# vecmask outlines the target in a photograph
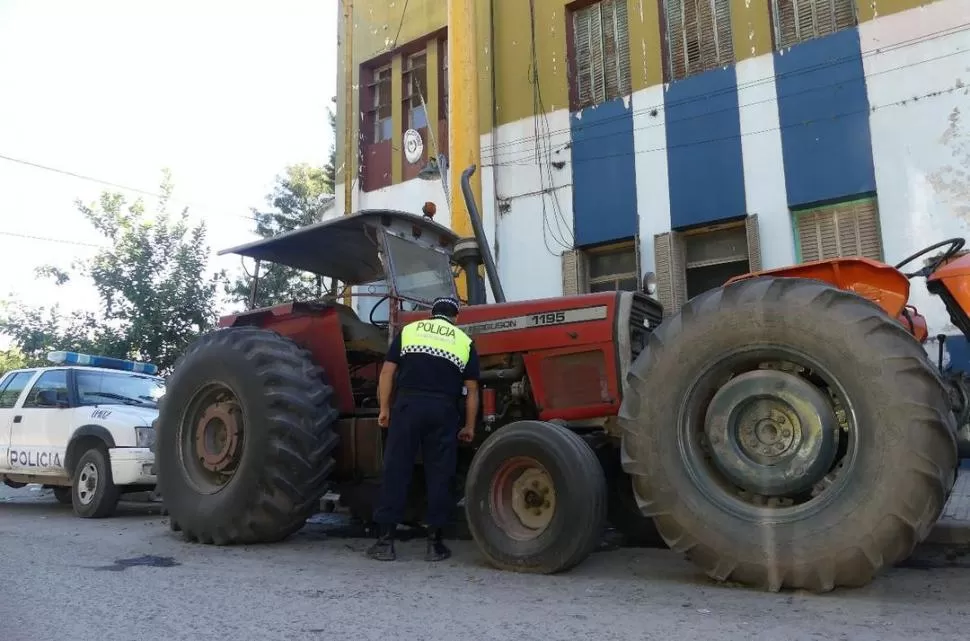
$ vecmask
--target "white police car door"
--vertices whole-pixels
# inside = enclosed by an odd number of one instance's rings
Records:
[[[63,462],[71,428],[68,388],[67,369],[46,370],[38,377],[15,410],[11,432],[9,461],[13,472],[36,475],[58,475],[64,473]]]
[[[11,430],[15,414],[20,411],[16,408],[19,400],[35,372],[31,370],[7,374],[0,382],[0,472],[10,471],[12,466],[11,449]]]

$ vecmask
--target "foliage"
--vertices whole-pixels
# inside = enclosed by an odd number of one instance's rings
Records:
[[[9,371],[29,366],[28,358],[18,349],[14,348],[4,351],[0,351],[0,377]]]
[[[253,208],[252,213],[256,223],[254,231],[263,238],[269,238],[320,221],[328,205],[332,202],[335,177],[335,148],[332,144],[328,164],[321,168],[305,163],[289,165],[276,178],[272,192],[265,197],[270,210],[263,212]],[[314,275],[280,265],[261,263],[259,273],[257,306],[267,306],[290,301],[318,297],[322,294],[325,283]],[[235,303],[249,301],[253,275],[247,272],[244,277],[237,278],[227,289],[227,294]],[[335,139],[336,131],[336,113],[331,109],[328,115]]]
[[[328,116],[332,137],[328,161],[324,168],[325,180],[325,193],[335,194],[336,181],[336,139],[337,133],[336,110],[336,95],[331,100],[334,105],[334,108],[328,108]]]
[[[39,361],[50,350],[65,349],[154,362],[164,372],[169,370],[178,356],[196,336],[212,327],[215,321],[217,284],[225,277],[220,273],[206,277],[209,256],[205,222],[190,227],[187,209],[175,217],[168,213],[167,206],[173,189],[169,173],[165,171],[155,216],[147,216],[142,199],[129,203],[121,193],[103,192],[98,202],[87,205],[76,203],[81,214],[108,241],[109,246],[90,260],[77,262],[67,269],[47,265],[37,270],[38,277],[50,277],[59,287],[81,278],[90,279],[101,302],[97,312],[62,313],[58,305],[31,308],[21,304],[8,303],[0,319],[0,333],[8,335],[29,361]]]

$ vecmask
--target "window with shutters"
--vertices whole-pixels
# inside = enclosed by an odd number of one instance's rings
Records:
[[[731,25],[730,0],[662,0],[666,29],[666,43],[668,80],[677,80],[722,66],[732,64],[735,60]]]
[[[857,22],[855,7],[855,0],[772,0],[771,8],[774,25],[775,47],[779,49],[855,26]]]
[[[563,291],[564,295],[614,291],[637,291],[640,283],[638,271],[638,258],[634,241],[632,240],[596,248],[572,250],[563,254]]]
[[[748,237],[744,223],[727,226],[684,234],[684,247],[686,295],[688,300],[704,292],[723,285],[728,279],[751,272]]]
[[[373,125],[371,143],[378,143],[392,139],[392,105],[391,101],[392,89],[392,74],[391,65],[374,70],[371,88],[372,101],[368,113],[371,117]]]
[[[366,63],[360,67],[360,103],[361,107],[360,120],[360,177],[362,191],[372,191],[392,184],[392,151],[391,144],[393,133],[392,85],[394,81],[392,69],[386,57],[380,60]]]
[[[587,292],[626,291],[636,291],[638,287],[637,258],[633,243],[625,243],[621,246],[616,246],[600,250],[587,250],[586,255]]]
[[[425,105],[427,100],[427,78],[426,53],[413,54],[407,58],[403,85],[405,94],[404,98],[406,119],[406,128],[419,129],[427,127],[428,123]]]
[[[758,215],[753,213],[742,220],[686,231],[673,231],[656,235],[654,241],[654,267],[657,279],[657,297],[666,310],[671,313],[677,311],[690,299],[713,288],[719,287],[732,278],[762,269]]]
[[[859,256],[881,261],[883,257],[877,202],[874,197],[815,208],[793,211],[799,257],[800,263],[844,257]]]
[[[626,0],[600,0],[588,6],[571,12],[572,58],[572,79],[573,109],[580,109],[631,94],[630,57]]]
[[[427,143],[431,141],[447,150],[447,92],[447,41],[445,29],[440,29],[421,38],[413,40],[391,51],[386,51],[360,66],[360,177],[362,191],[369,192],[392,185],[396,181],[406,181],[416,177],[432,147]],[[408,129],[418,130],[426,144],[421,162],[411,163],[406,161],[403,146],[392,141]],[[438,122],[433,123],[428,120],[436,110]],[[436,104],[428,102],[434,95]],[[398,177],[393,176],[399,167]]]

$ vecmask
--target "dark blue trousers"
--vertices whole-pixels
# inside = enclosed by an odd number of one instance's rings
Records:
[[[427,489],[428,510],[426,520],[430,528],[443,527],[450,521],[455,504],[452,494],[452,484],[456,470],[459,423],[458,399],[410,393],[399,395],[391,409],[384,458],[380,501],[373,518],[379,525],[392,526],[403,520],[409,488],[418,451],[422,453]]]

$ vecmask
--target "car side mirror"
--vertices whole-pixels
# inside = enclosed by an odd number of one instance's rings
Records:
[[[36,402],[38,407],[51,408],[62,408],[67,407],[67,403],[58,397],[56,390],[42,390],[37,393]]]

